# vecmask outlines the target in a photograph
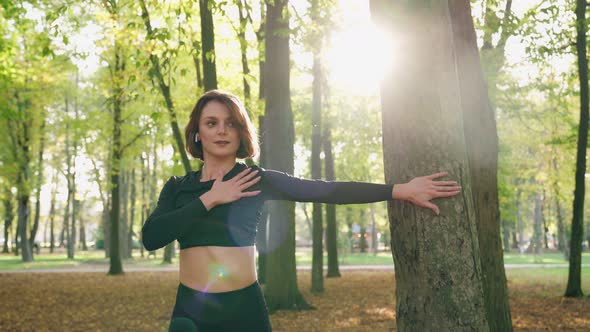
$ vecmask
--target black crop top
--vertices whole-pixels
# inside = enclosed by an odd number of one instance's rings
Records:
[[[263,169],[257,166],[251,167],[259,170],[260,181],[246,190],[261,190],[261,194],[251,197],[245,197],[230,203],[218,205],[207,211],[199,197],[211,189],[214,180],[200,182],[200,171],[190,172],[181,177],[171,177],[164,186],[161,192],[155,209],[146,220],[142,230],[142,240],[146,250],[156,250],[177,239],[181,249],[198,246],[225,246],[234,247],[254,245],[258,223],[260,219],[262,206],[266,200],[287,200],[305,202],[314,202],[338,204],[367,203],[392,199],[393,185],[356,182],[343,182],[300,179],[281,172]],[[224,177],[224,181],[230,179],[248,166],[242,163],[237,163]]]

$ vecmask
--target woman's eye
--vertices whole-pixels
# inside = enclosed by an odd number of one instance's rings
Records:
[[[205,124],[209,127],[212,127],[216,124],[213,122],[208,122]]]
[[[234,122],[228,122],[228,127],[233,127],[231,128],[235,127],[235,126]]]

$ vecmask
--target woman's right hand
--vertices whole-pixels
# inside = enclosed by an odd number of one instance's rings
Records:
[[[258,195],[261,190],[251,191],[243,191],[260,181],[260,176],[255,177],[258,171],[251,168],[247,168],[232,178],[226,181],[223,181],[223,172],[221,171],[218,173],[212,186],[211,190],[200,196],[200,198],[207,210],[210,210],[217,205],[226,204],[238,200],[243,197],[249,197]]]

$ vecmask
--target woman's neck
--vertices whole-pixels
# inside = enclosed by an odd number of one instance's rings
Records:
[[[236,160],[234,157],[233,159],[217,160],[211,159],[207,159],[204,164],[201,170],[201,181],[208,181],[217,178],[220,170],[224,176],[226,174],[235,166]]]

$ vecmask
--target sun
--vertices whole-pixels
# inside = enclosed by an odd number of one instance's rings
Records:
[[[391,67],[394,61],[393,43],[386,33],[371,22],[367,1],[366,8],[359,11],[357,7],[352,8],[345,6],[342,10],[349,23],[344,27],[333,32],[325,52],[325,64],[328,74],[328,79],[331,85],[335,88],[354,95],[371,95],[378,94],[380,82]],[[352,14],[346,11],[354,11]]]

